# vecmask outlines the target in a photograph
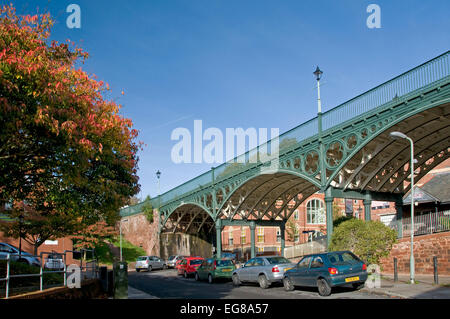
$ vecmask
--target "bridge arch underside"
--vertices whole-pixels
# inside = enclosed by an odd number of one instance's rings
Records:
[[[263,174],[250,179],[238,188],[234,192],[221,206],[218,212],[217,218],[224,220],[269,221],[286,221],[300,204],[311,195],[318,191],[319,187],[297,175],[279,172],[272,174]]]
[[[201,234],[208,235],[213,233],[215,224],[213,219],[203,208],[195,204],[184,204],[177,208],[172,212],[163,226],[162,232],[177,233],[195,234],[196,235]]]
[[[450,102],[421,112],[405,119],[386,130],[367,143],[342,166],[328,185],[338,188],[357,190],[367,190],[379,192],[400,193],[407,193],[410,188],[410,142],[405,139],[393,139],[389,136],[390,132],[399,131],[410,137],[414,142],[414,158],[418,161],[415,165],[415,180],[417,181],[440,163],[450,157]]]

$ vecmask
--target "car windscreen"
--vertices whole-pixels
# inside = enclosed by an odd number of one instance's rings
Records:
[[[173,260],[176,256],[171,256],[167,259],[169,260]]]
[[[200,259],[195,259],[190,261],[190,265],[198,265],[202,263],[204,261]]]
[[[136,260],[141,261],[147,260],[147,257],[145,256],[140,256],[142,257],[137,257],[139,258]]]
[[[268,257],[266,258],[270,264],[281,264],[290,263],[292,262],[283,257]]]
[[[227,259],[225,260],[217,260],[216,265],[219,267],[229,266],[233,266],[234,265],[232,261],[233,260]]]
[[[361,262],[361,260],[353,254],[349,252],[336,252],[334,253],[328,253],[327,257],[330,263],[334,265],[344,265],[353,264]]]

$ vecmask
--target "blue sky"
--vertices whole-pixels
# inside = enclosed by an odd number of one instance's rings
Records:
[[[194,119],[203,120],[203,127],[232,128],[279,128],[280,134],[315,116],[317,110],[315,84],[312,73],[318,64],[323,71],[322,102],[325,111],[395,76],[448,50],[450,46],[449,1],[397,0],[376,0],[366,1],[344,0],[291,1],[285,0],[169,0],[129,1],[84,0],[13,1],[18,13],[33,13],[47,9],[56,20],[51,39],[63,41],[69,37],[90,53],[90,58],[83,68],[110,84],[118,103],[123,105],[122,114],[132,119],[147,147],[140,153],[139,174],[142,189],[139,197],[158,194],[155,172],[161,170],[161,191],[164,192],[210,169],[211,164],[173,164],[170,151],[176,142],[169,138],[176,127],[185,127],[192,130]],[[81,7],[81,29],[69,29],[66,25],[66,7],[73,2]],[[381,6],[381,29],[370,29],[366,27],[367,7],[371,2]]]

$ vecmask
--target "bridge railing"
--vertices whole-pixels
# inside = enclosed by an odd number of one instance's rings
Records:
[[[450,50],[443,54],[392,79],[344,103],[324,113],[322,117],[322,126],[324,131],[341,124],[367,112],[383,106],[398,99],[403,99],[410,95],[416,94],[421,90],[440,81],[448,81],[450,76]],[[257,163],[261,163],[261,153],[269,154],[273,140],[271,140],[246,153],[218,166],[215,170],[215,182],[231,176],[236,175],[252,167],[256,155]],[[315,136],[318,134],[318,118],[316,117],[280,135],[277,140],[280,149],[279,154],[283,154],[284,150]],[[186,195],[203,187],[208,187],[212,182],[213,178],[212,171],[209,171],[161,195],[159,203],[158,197],[151,200],[153,207],[170,202],[180,196]],[[122,211],[122,215],[130,213],[134,208],[129,207]]]
[[[325,130],[333,127],[374,109],[387,103],[407,96],[412,93],[416,93],[417,90],[426,88],[426,87],[450,76],[450,54],[449,51],[394,78],[344,103],[328,111],[323,114],[323,129]]]

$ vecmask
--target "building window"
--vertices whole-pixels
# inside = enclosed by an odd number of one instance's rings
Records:
[[[262,227],[258,227],[257,230],[257,239],[258,243],[264,243],[264,228]]]
[[[325,224],[325,213],[323,201],[322,201],[318,199],[311,199],[307,204],[307,223],[310,224]]]
[[[241,232],[241,244],[246,244],[246,233],[245,229],[242,229]]]
[[[294,234],[294,242],[299,242],[299,237],[300,239],[299,233],[297,230]]]
[[[233,237],[231,232],[229,235],[228,242],[228,243],[231,247],[233,244]]]
[[[277,234],[276,242],[277,240],[277,242],[281,242],[281,232],[278,228],[276,235]]]
[[[295,210],[294,213],[294,218],[295,220],[299,220],[299,214],[298,210]]]
[[[264,247],[257,247],[257,252],[259,253],[263,253],[264,251]]]

